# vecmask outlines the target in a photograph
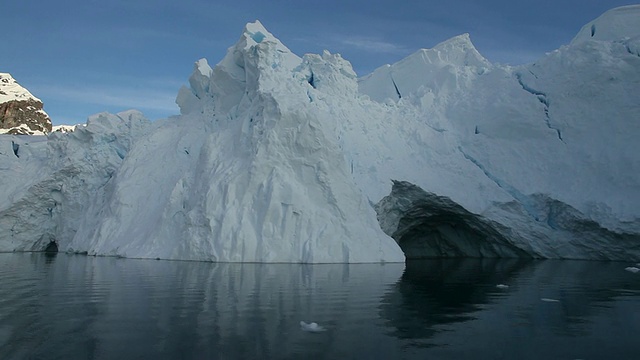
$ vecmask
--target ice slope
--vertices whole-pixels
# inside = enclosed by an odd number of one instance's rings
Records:
[[[183,116],[168,121],[137,142],[128,154],[112,182],[113,190],[100,213],[98,225],[90,222],[81,225],[72,242],[63,244],[63,250],[130,257],[242,262],[293,262],[316,263],[341,262],[403,262],[404,255],[394,240],[383,233],[377,223],[376,214],[353,180],[335,137],[335,120],[325,122],[303,105],[310,102],[306,92],[314,90],[299,70],[306,67],[305,62],[290,51],[257,22],[247,25],[239,42],[229,49],[224,59],[212,69],[205,60],[198,61],[190,80],[190,89],[182,88],[177,99]]]
[[[638,38],[640,35],[640,27],[638,24],[638,19],[640,16],[640,7],[637,5],[630,5],[609,10],[599,17],[585,25],[574,38],[570,44],[575,44],[590,40],[613,41],[618,41],[627,38]]]

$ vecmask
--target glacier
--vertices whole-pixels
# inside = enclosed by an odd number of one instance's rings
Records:
[[[401,262],[408,258],[460,256],[640,260],[640,65],[640,5],[613,9],[583,27],[570,43],[530,64],[511,66],[491,63],[477,51],[466,33],[358,78],[348,61],[327,51],[298,57],[257,22],[247,24],[240,39],[213,68],[203,59],[196,61],[188,86],[180,89],[176,99],[181,115],[150,123],[139,111],[95,115],[73,133],[53,133],[46,137],[1,136],[0,145],[0,251],[37,251],[56,241],[61,251],[121,257],[230,262],[285,262],[324,263]]]

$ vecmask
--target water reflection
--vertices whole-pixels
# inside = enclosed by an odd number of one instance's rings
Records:
[[[152,261],[60,255],[55,258],[46,258],[39,254],[0,254],[0,267],[11,270],[0,277],[0,283],[10,285],[0,289],[0,323],[11,325],[3,331],[10,334],[0,350],[10,358],[34,357],[57,354],[62,358],[71,354],[77,358],[256,358],[281,358],[318,355],[327,356],[326,348],[337,354],[351,351],[350,343],[343,341],[343,334],[370,322],[389,283],[397,283],[405,264],[368,265],[222,264],[186,262]],[[324,333],[311,336],[298,328],[301,320],[318,322],[329,330]]]
[[[640,352],[640,345],[636,345],[635,334],[640,328],[640,312],[636,311],[640,301],[640,277],[630,276],[623,271],[625,264],[613,262],[565,261],[534,261],[471,259],[458,260],[449,259],[408,262],[402,278],[385,296],[380,310],[389,328],[389,334],[402,340],[403,346],[412,354],[419,354],[420,349],[429,349],[429,354],[446,358],[474,358],[481,354],[489,358],[521,359],[558,358],[636,358]],[[509,288],[501,289],[496,284],[507,284]]]
[[[99,258],[61,254],[48,258],[40,254],[0,254],[0,353],[3,359],[45,358],[49,359],[176,358],[189,359],[286,358],[457,358],[633,358],[626,355],[640,350],[635,339],[640,326],[640,275],[626,272],[622,263],[497,260],[434,260],[382,265],[223,264]],[[322,324],[328,331],[314,334],[301,331],[300,320]],[[508,284],[506,289],[497,288],[496,284]],[[543,298],[558,300],[546,303]]]
[[[381,310],[382,315],[387,321],[391,335],[401,338],[421,340],[409,343],[414,346],[427,347],[438,345],[428,341],[444,329],[442,325],[463,322],[475,319],[474,313],[482,309],[484,304],[491,302],[491,295],[496,293],[496,285],[508,283],[531,261],[512,259],[503,260],[493,259],[435,259],[433,260],[416,260],[407,262],[405,271],[400,281],[395,285],[394,289],[386,294]]]

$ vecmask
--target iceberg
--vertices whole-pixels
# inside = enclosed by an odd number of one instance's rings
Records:
[[[7,198],[2,213],[5,224],[0,239],[4,251],[37,249],[54,239],[62,251],[111,256],[228,262],[287,262],[320,263],[404,262],[404,254],[392,238],[383,233],[377,223],[375,211],[353,179],[336,137],[337,119],[325,122],[310,109],[298,106],[300,101],[309,102],[306,90],[314,90],[307,80],[309,63],[292,53],[257,22],[247,25],[240,40],[217,66],[211,69],[206,60],[197,61],[190,82],[190,89],[182,88],[177,97],[182,116],[144,125],[144,136],[135,136],[119,130],[122,115],[104,115],[90,121],[89,125],[66,136],[57,134],[48,140],[47,153],[37,162],[25,157],[7,157],[11,162],[37,167],[47,162],[46,156],[57,161],[40,168],[32,186],[23,187],[17,197]],[[36,205],[43,218],[27,224]],[[85,149],[70,149],[66,143],[84,141]],[[98,126],[104,127],[105,134],[91,132]],[[56,175],[62,171],[68,175],[60,180]],[[28,220],[16,221],[16,214]],[[96,185],[84,188],[79,183]]]
[[[407,258],[461,256],[640,260],[640,152],[637,143],[640,132],[638,29],[638,5],[611,10],[595,21],[598,36],[583,36],[584,27],[574,41],[530,64],[515,66],[492,64],[477,51],[466,33],[359,78],[348,61],[333,53],[295,55],[257,21],[246,25],[239,40],[213,68],[206,59],[197,60],[188,84],[177,92],[180,115],[151,123],[137,111],[96,115],[72,133],[53,133],[39,142],[30,137],[2,136],[0,144],[0,251],[42,251],[52,240],[63,251],[94,255],[227,262],[347,263],[402,262]]]

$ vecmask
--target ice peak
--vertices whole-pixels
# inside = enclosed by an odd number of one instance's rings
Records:
[[[259,20],[254,21],[256,22],[246,24],[243,30],[243,33],[240,40],[236,45],[236,49],[241,48],[246,50],[262,43],[270,42],[275,44],[277,50],[283,52],[290,53],[291,51],[285,46],[272,34],[267,30]]]
[[[242,97],[246,96],[253,97],[262,82],[267,82],[269,78],[281,78],[281,76],[270,76],[276,73],[292,71],[300,65],[302,59],[295,55],[263,26],[257,19],[254,23],[246,23],[240,38],[236,44],[228,49],[224,58],[215,66],[211,68],[206,59],[199,60],[195,63],[193,72],[189,80],[190,88],[182,87],[179,92],[176,101],[183,114],[202,110],[202,100],[208,101],[212,99],[214,103],[208,104],[221,111],[227,111],[232,107],[237,105]]]
[[[472,43],[469,34],[465,33],[440,43],[430,49],[421,49],[392,65],[383,66],[377,69],[371,74],[359,79],[359,88],[360,92],[367,95],[372,99],[379,102],[385,102],[387,98],[396,101],[407,95],[416,93],[420,88],[440,91],[457,87],[459,82],[469,78],[475,74],[481,73],[482,69],[490,67],[491,63],[478,52]]]
[[[475,48],[471,41],[469,33],[464,33],[453,37],[442,42],[433,47],[433,49],[445,49],[448,47],[454,46],[464,48]]]
[[[572,45],[580,43],[591,39],[607,41],[614,41],[626,38],[631,38],[640,36],[640,5],[629,5],[612,9],[607,11],[597,18],[585,25],[574,38],[571,42]]]
[[[244,30],[244,34],[250,38],[256,43],[260,43],[264,40],[277,40],[273,35],[269,33],[259,20],[254,21],[256,22],[246,24]]]
[[[210,77],[213,70],[212,69],[209,65],[207,59],[203,58],[195,62],[194,68],[194,72],[198,72],[201,75],[206,77]]]
[[[237,44],[229,49],[235,63],[244,67],[244,60],[242,60],[249,51],[258,48],[261,53],[259,56],[263,62],[268,62],[271,69],[284,68],[291,70],[300,64],[301,60],[298,56],[294,54],[278,39],[265,28],[260,21],[256,20],[255,22],[246,24],[241,37]],[[219,65],[225,62],[225,59]],[[226,57],[229,57],[229,52]]]
[[[468,33],[465,33],[451,38],[438,44],[431,49],[422,49],[416,53],[428,60],[429,63],[444,62],[452,65],[463,66],[489,66],[490,64],[477,50],[473,44]]]

